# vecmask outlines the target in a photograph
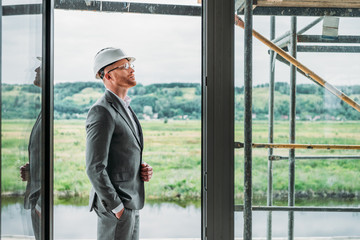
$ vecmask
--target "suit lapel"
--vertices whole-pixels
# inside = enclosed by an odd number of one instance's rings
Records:
[[[29,150],[32,143],[33,145],[32,141],[34,133],[35,135],[36,129],[40,127],[41,128],[41,126],[39,126],[39,124],[41,121],[41,114],[42,116],[41,112],[40,112],[34,125],[33,124],[33,128],[32,128],[29,140],[28,148]]]
[[[137,135],[133,125],[131,122],[130,116],[128,114],[124,107],[116,97],[117,96],[115,96],[107,90],[105,94],[105,96],[107,100],[111,105],[120,115],[124,120],[128,126],[131,130],[133,134],[142,149],[142,143]],[[140,134],[140,130],[139,128],[139,132]]]
[[[133,117],[137,125],[139,133],[141,145],[143,149],[143,135],[141,125],[136,115],[133,111],[131,107],[129,107],[130,110],[133,115]]]

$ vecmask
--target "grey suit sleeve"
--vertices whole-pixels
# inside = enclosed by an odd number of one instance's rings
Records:
[[[89,111],[86,123],[86,130],[87,134],[86,145],[86,168],[87,174],[97,195],[100,199],[105,208],[109,211],[119,206],[122,202],[109,178],[109,176],[106,168],[108,164],[108,154],[111,141],[115,126],[114,120],[113,118],[107,109],[101,106],[95,106]]]

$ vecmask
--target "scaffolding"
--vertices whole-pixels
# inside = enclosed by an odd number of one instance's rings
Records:
[[[306,159],[360,159],[360,156],[295,156],[295,149],[360,149],[360,146],[348,145],[323,145],[295,144],[295,125],[296,117],[295,113],[296,101],[296,71],[298,71],[319,85],[325,88],[358,111],[360,111],[359,104],[352,100],[305,67],[295,59],[298,51],[317,52],[359,52],[359,46],[346,47],[342,46],[297,46],[297,42],[324,43],[359,43],[359,36],[340,36],[331,40],[324,39],[320,36],[301,35],[322,20],[324,16],[328,16],[329,12],[323,7],[331,7],[321,5],[325,1],[313,1],[309,2],[295,1],[269,1],[265,0],[259,1],[244,0],[237,1],[238,14],[245,14],[245,23],[235,14],[235,24],[245,29],[245,59],[251,59],[251,51],[246,48],[252,49],[251,34],[272,49],[270,53],[269,116],[269,126],[268,143],[252,143],[252,124],[251,120],[252,114],[251,107],[247,109],[246,106],[252,106],[252,88],[251,65],[245,65],[245,114],[244,133],[244,143],[235,142],[235,148],[244,148],[245,161],[244,168],[244,205],[235,205],[235,211],[244,211],[244,239],[248,240],[252,239],[252,211],[268,211],[267,220],[267,240],[272,239],[272,211],[288,211],[288,240],[294,240],[294,211],[353,212],[360,212],[360,207],[350,208],[336,207],[332,208],[322,207],[295,207],[295,160]],[[290,121],[289,144],[274,144],[274,85],[275,73],[274,68],[275,58],[290,65]],[[252,206],[252,173],[252,148],[268,148],[268,179],[267,206]],[[275,15],[270,18],[270,41],[265,38],[252,29],[252,15],[256,12],[266,12],[270,14],[279,7],[286,13],[291,13],[291,30],[275,40]],[[273,206],[273,160],[289,160],[288,207]],[[348,8],[353,7],[359,12],[359,3],[344,1],[332,1],[332,7],[335,7],[336,16],[348,16]],[[299,31],[297,31],[297,15],[313,16],[322,16]],[[273,156],[273,148],[282,148],[289,149],[289,156]],[[290,55],[284,52],[289,50]],[[281,56],[274,57],[276,53]],[[286,44],[291,44],[287,49]]]

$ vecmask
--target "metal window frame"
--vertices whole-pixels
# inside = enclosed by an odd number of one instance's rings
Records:
[[[234,239],[234,150],[233,146],[234,136],[234,14],[234,0],[223,1],[219,0],[209,0],[204,2],[203,8],[202,31],[202,51],[203,55],[202,64],[202,85],[203,90],[202,101],[202,168],[203,172],[202,205],[202,239],[216,240],[223,239]]]
[[[42,173],[41,195],[42,201],[41,235],[41,239],[53,239],[53,95],[54,73],[53,62],[54,64],[53,49],[54,8],[53,1],[43,0],[42,7],[42,84],[42,101],[41,108],[42,114],[41,139],[42,143],[41,156],[41,160],[43,164],[41,169]]]
[[[92,1],[88,4],[84,1],[60,0],[54,0],[54,9],[69,10],[74,10],[104,12],[118,12],[131,13],[154,14],[174,15],[191,16],[201,16],[202,8],[198,6],[186,5],[159,4],[151,3],[122,2],[98,1]],[[21,4],[17,5],[7,5],[3,6],[4,16],[15,15],[22,15],[41,14],[42,12],[41,8],[42,4]]]
[[[188,5],[160,4],[148,3],[124,2],[114,2],[93,0],[89,1],[53,0],[55,9],[71,10],[94,11],[121,12],[135,13],[156,14],[182,15],[193,16],[200,16],[202,12],[202,7],[198,6]],[[360,9],[354,8],[320,8],[298,7],[264,7],[258,6],[253,9],[253,15],[282,16],[330,16],[353,17],[360,17]],[[4,16],[9,15],[34,14],[41,14],[41,4],[31,4],[27,5],[22,4],[18,5],[9,5],[3,6],[4,11],[3,12]],[[244,14],[244,8],[241,7],[237,12],[240,16]]]

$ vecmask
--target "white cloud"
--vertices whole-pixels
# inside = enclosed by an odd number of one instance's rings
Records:
[[[64,11],[58,10],[55,16],[55,71],[56,81],[86,81],[93,80],[92,65],[93,58],[97,51],[108,46],[115,46],[123,48],[129,54],[134,55],[137,59],[135,63],[136,69],[136,78],[140,83],[147,84],[154,82],[169,82],[173,81],[192,82],[200,82],[201,64],[200,66],[201,48],[201,19],[197,17],[172,16],[118,13],[103,13]]]
[[[3,17],[2,48],[2,83],[32,83],[35,76],[34,70],[36,65],[39,65],[39,61],[35,57],[41,55],[41,17],[32,15],[30,16],[9,16]]]

